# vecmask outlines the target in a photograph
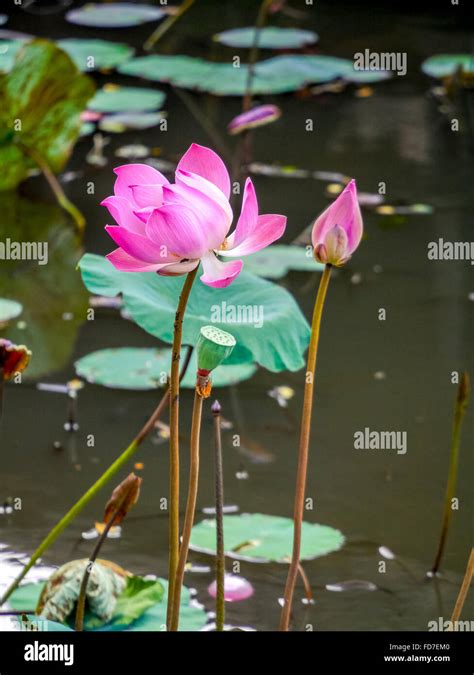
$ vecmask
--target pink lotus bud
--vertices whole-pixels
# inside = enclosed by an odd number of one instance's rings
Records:
[[[277,106],[268,104],[256,107],[235,117],[228,125],[227,129],[229,134],[235,135],[247,130],[268,124],[278,119],[281,115],[281,110]]]
[[[312,240],[315,259],[322,263],[340,266],[347,262],[360,243],[363,231],[363,223],[357,197],[357,192],[355,180],[351,181],[337,198],[315,221],[312,232]]]
[[[245,600],[252,596],[254,592],[253,586],[244,578],[236,575],[226,574],[224,580],[224,597],[226,602],[233,602]],[[208,592],[211,597],[215,598],[217,592],[215,580],[208,588]]]

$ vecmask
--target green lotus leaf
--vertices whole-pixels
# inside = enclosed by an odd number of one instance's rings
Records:
[[[89,3],[80,8],[70,10],[65,17],[67,21],[74,24],[99,28],[116,28],[136,26],[150,21],[154,21],[163,18],[167,13],[166,9],[162,9],[143,4],[134,4],[126,2],[124,3],[109,3],[106,5],[94,3]]]
[[[96,39],[66,38],[58,41],[57,45],[69,55],[79,69],[79,70],[88,72],[101,69],[110,69],[114,68],[128,60],[134,55],[135,50],[128,44]]]
[[[155,89],[132,87],[117,87],[109,88],[105,87],[98,91],[88,105],[88,109],[99,112],[106,113],[132,112],[139,111],[155,111],[160,109],[166,97],[165,93]]]
[[[22,305],[18,302],[3,298],[0,298],[0,325],[5,324],[18,317],[22,313],[23,309]]]
[[[197,279],[191,291],[183,327],[183,345],[195,345],[202,325],[213,324],[234,336],[237,344],[228,361],[229,364],[249,363],[255,362],[271,371],[298,370],[304,366],[304,354],[309,341],[309,327],[297,304],[289,292],[277,285],[247,272],[243,272],[225,289],[209,288]],[[130,273],[117,271],[107,259],[93,254],[85,254],[79,265],[84,283],[90,292],[111,297],[121,294],[126,311],[140,327],[166,343],[172,343],[174,319],[179,295],[184,281],[183,277],[165,277],[150,273]]]
[[[170,83],[178,87],[194,89],[220,95],[242,95],[246,92],[248,70],[245,63],[236,68],[232,63],[217,63],[198,58],[178,55],[174,56],[152,55],[132,59],[118,68],[121,73],[145,78],[154,81]],[[311,84],[328,82],[338,78],[363,77],[355,74],[353,61],[336,57],[321,55],[292,54],[278,56],[258,62],[253,70],[252,91],[255,94],[274,94],[290,92]],[[381,80],[387,76],[379,73]]]
[[[316,42],[319,37],[315,32],[311,31],[291,28],[265,27],[259,31],[258,38],[258,47],[264,49],[297,49]],[[253,26],[228,30],[215,35],[213,39],[227,46],[241,48],[251,48],[255,42],[256,30]]]
[[[309,255],[307,249],[298,246],[282,245],[277,244],[268,247],[262,250],[247,256],[245,260],[246,270],[260,276],[272,279],[278,279],[283,277],[291,270],[313,272],[320,272],[324,270],[324,265],[315,261],[311,252]]]
[[[165,631],[167,602],[167,581],[163,579],[147,580],[140,577],[131,577],[124,590],[118,598],[111,621],[106,624],[97,625],[90,613],[86,614],[84,626],[85,630],[96,631],[119,631],[123,630],[138,631]],[[180,617],[180,631],[197,631],[203,628],[207,621],[207,616],[204,609],[191,600],[189,589],[183,586],[182,591]],[[22,585],[13,592],[9,600],[11,607],[18,611],[29,611],[36,607],[45,584],[45,582]],[[48,630],[52,632],[71,630],[69,625],[48,621]],[[43,621],[40,617],[33,615],[27,615],[32,622]]]
[[[117,113],[105,115],[99,120],[98,128],[107,133],[123,133],[131,129],[136,130],[148,129],[156,126],[161,123],[165,116],[163,112],[132,112],[128,113]]]
[[[75,362],[76,374],[90,383],[97,384],[112,388],[135,390],[148,390],[165,386],[171,363],[171,349],[123,348],[97,350],[87,355]],[[257,368],[254,364],[239,364],[229,365],[223,364],[213,372],[212,379],[214,388],[232,385],[249,378],[254,374]],[[181,387],[194,389],[196,381],[196,356],[193,354],[186,374],[181,383]]]
[[[31,156],[32,152],[41,157],[55,173],[62,170],[68,160],[81,129],[80,115],[94,92],[95,87],[91,79],[80,73],[69,57],[53,43],[43,40],[35,40],[24,45],[17,53],[13,68],[8,74],[0,76],[0,94],[2,101],[0,112],[0,162],[2,166],[0,177],[0,190],[10,190],[27,177],[28,172],[37,165]]]
[[[10,71],[14,64],[16,56],[20,49],[25,44],[25,40],[16,39],[0,40],[0,73],[5,73]]]
[[[442,78],[452,76],[457,70],[461,68],[463,72],[469,75],[474,74],[474,56],[471,54],[440,54],[428,58],[422,63],[421,68],[424,73],[435,78]]]
[[[293,519],[255,513],[224,516],[224,538],[226,555],[232,558],[246,560],[250,562],[288,562],[291,557],[293,537]],[[338,550],[343,546],[345,539],[340,531],[328,526],[303,522],[302,533],[301,560],[313,559]],[[216,527],[214,519],[205,519],[193,527],[190,546],[193,550],[214,555],[216,546]]]

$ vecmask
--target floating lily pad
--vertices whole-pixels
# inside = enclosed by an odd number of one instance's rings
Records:
[[[90,3],[78,9],[74,9],[68,12],[65,17],[67,21],[74,24],[100,28],[116,28],[136,26],[151,21],[161,19],[168,11],[148,5],[144,5],[128,3],[108,3],[107,5]]]
[[[114,68],[128,60],[134,55],[135,50],[127,44],[109,41],[92,39],[66,38],[58,41],[57,45],[66,52],[67,52],[80,70],[87,72],[102,69],[110,69]]]
[[[435,78],[442,78],[452,76],[460,67],[464,73],[474,75],[474,56],[471,54],[441,54],[430,57],[422,63],[421,68],[424,73]]]
[[[157,126],[165,118],[165,114],[161,112],[136,112],[134,113],[121,113],[106,115],[101,118],[98,124],[99,129],[108,133],[122,133],[128,130],[139,130],[148,129]]]
[[[160,109],[166,97],[165,93],[154,89],[134,87],[106,86],[98,91],[88,105],[89,110],[105,113],[131,112],[140,111],[155,111]]]
[[[275,284],[244,271],[225,289],[209,288],[197,279],[192,288],[183,327],[183,344],[195,345],[202,325],[211,324],[233,334],[237,342],[228,363],[237,364],[255,362],[272,371],[297,370],[304,366],[304,355],[309,339],[309,326],[294,299],[289,292]],[[135,322],[146,331],[167,343],[172,343],[174,319],[178,300],[184,281],[183,277],[165,277],[150,273],[130,273],[117,271],[107,259],[96,255],[86,254],[79,263],[84,283],[90,292],[111,297],[122,294],[125,309]]]
[[[6,324],[17,317],[21,314],[23,310],[23,306],[18,302],[2,298],[0,298],[0,326]]]
[[[76,374],[91,383],[113,388],[136,390],[147,390],[165,386],[170,369],[171,357],[171,349],[121,348],[99,350],[87,355],[75,362]],[[227,365],[223,364],[213,372],[212,379],[214,388],[235,384],[251,377],[256,372],[255,364]],[[194,353],[186,374],[182,381],[181,386],[187,388],[194,388],[196,379],[196,359]]]
[[[317,41],[320,37],[313,31],[289,28],[267,27],[260,30],[258,34],[258,44],[259,48],[268,49],[295,49],[302,48]],[[241,48],[251,48],[255,42],[256,30],[254,27],[247,27],[228,30],[215,35],[213,39],[227,46]]]
[[[321,272],[325,266],[315,261],[311,253],[308,254],[308,249],[297,246],[277,245],[273,245],[256,253],[247,256],[245,260],[246,270],[260,276],[272,279],[278,279],[283,277],[291,270],[314,272]]]
[[[250,562],[288,562],[291,557],[293,537],[293,519],[256,513],[224,516],[224,538],[226,555],[232,558],[246,560]],[[302,533],[301,560],[313,559],[338,550],[343,546],[345,539],[341,532],[328,526],[303,522]],[[215,555],[216,539],[216,527],[214,519],[206,519],[193,527],[190,546],[195,551]]]
[[[136,587],[137,581],[133,582],[135,586],[135,591],[141,591],[141,596],[135,592],[129,598],[130,586],[119,597],[114,615],[110,622],[100,627],[85,623],[85,628],[94,631],[118,631],[122,630],[141,631],[164,631],[166,623],[167,593],[167,581],[163,579],[149,581],[136,576],[131,579],[139,580],[140,585]],[[203,608],[191,599],[189,589],[183,586],[182,592],[180,616],[180,630],[187,631],[197,631],[202,629],[207,621],[207,616]],[[20,586],[12,594],[9,601],[12,608],[19,611],[30,610],[36,607],[45,583],[31,583]],[[48,630],[55,631],[70,630],[69,626],[48,621]],[[155,601],[150,607],[150,589],[155,597]],[[28,615],[33,622],[42,619],[37,616]],[[143,596],[143,582],[147,585],[145,589],[147,597]]]
[[[119,72],[155,81],[171,83],[175,86],[209,92],[218,95],[242,95],[246,91],[248,69],[246,63],[236,67],[230,63],[218,63],[187,56],[174,56],[152,55],[133,59],[119,67]],[[258,62],[254,68],[252,83],[252,92],[256,94],[275,94],[293,91],[313,83],[321,83],[340,78],[358,77],[360,82],[363,75],[355,76],[353,61],[336,57],[321,55],[292,54],[279,56]],[[369,72],[365,74],[373,81],[374,74]],[[378,73],[380,79],[386,78],[386,73]]]

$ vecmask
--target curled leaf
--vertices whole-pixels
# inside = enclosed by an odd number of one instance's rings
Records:
[[[90,561],[84,559],[68,562],[53,573],[41,593],[36,611],[42,618],[61,623],[65,621],[73,611],[76,604],[85,570]],[[127,572],[116,565],[107,561],[101,560],[94,563],[89,578],[86,595],[90,611],[104,622],[109,621],[114,612],[118,597],[125,588]]]
[[[113,525],[119,525],[134,504],[138,501],[142,479],[132,473],[115,488],[106,506],[104,516],[104,523],[107,524],[113,519]]]

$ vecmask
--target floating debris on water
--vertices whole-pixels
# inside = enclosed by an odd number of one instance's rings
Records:
[[[362,580],[350,580],[331,584],[326,584],[325,588],[329,591],[336,592],[353,591],[358,590],[371,591],[375,591],[379,588],[373,583],[368,581]]]
[[[386,373],[382,371],[378,371],[374,372],[374,379],[379,381],[387,379],[386,378]]]
[[[115,156],[123,158],[132,159],[144,158],[150,155],[150,148],[142,144],[130,144],[119,147],[115,151]]]
[[[391,560],[395,559],[395,555],[389,548],[384,546],[380,546],[378,549],[379,554],[383,557],[387,559]]]
[[[226,505],[228,506],[223,506],[223,513],[226,514],[235,513],[239,512],[239,506],[237,505]],[[215,515],[216,511],[215,507],[203,507],[202,512],[207,515]]]
[[[288,401],[292,399],[295,394],[295,390],[290,387],[285,385],[281,385],[273,388],[273,389],[268,391],[268,395],[276,400],[279,406],[284,408],[288,407]]]
[[[95,133],[92,139],[93,141],[93,146],[91,150],[87,153],[86,158],[86,162],[91,165],[101,167],[105,167],[108,163],[108,159],[105,157],[104,152],[105,147],[110,143],[110,138],[106,137],[100,133]]]

